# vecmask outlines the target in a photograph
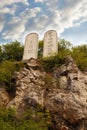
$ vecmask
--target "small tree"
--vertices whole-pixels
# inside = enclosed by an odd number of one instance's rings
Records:
[[[86,70],[87,72],[87,45],[82,45],[80,46],[79,46],[72,48],[72,56],[80,69],[84,71]]]
[[[12,42],[2,46],[3,50],[3,60],[13,60],[20,61],[22,59],[23,51],[23,47],[24,49],[23,45],[19,44],[21,43],[17,41],[13,42]]]
[[[59,62],[62,63],[64,59],[67,55],[71,55],[71,51],[72,45],[70,42],[63,39],[60,39],[59,43],[58,41],[58,52]]]
[[[16,69],[16,68],[13,62],[9,61],[3,61],[0,65],[0,84],[5,83],[8,87],[10,83],[10,80],[13,74]]]

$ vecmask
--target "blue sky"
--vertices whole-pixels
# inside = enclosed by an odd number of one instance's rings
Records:
[[[58,35],[58,39],[63,38],[66,40],[70,41],[73,45],[76,45],[87,44],[87,0],[0,0],[0,44],[2,44],[7,43],[12,41],[17,40],[23,43],[24,43],[25,39],[25,36],[29,33],[33,32],[37,32],[39,36],[39,39],[43,39],[44,37],[44,33],[49,30],[56,30]]]

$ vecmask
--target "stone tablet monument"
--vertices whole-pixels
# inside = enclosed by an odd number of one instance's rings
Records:
[[[33,58],[37,59],[38,53],[38,34],[36,33],[31,33],[27,35],[25,40],[25,44],[23,56],[23,60],[29,60],[27,59]]]
[[[57,54],[58,52],[57,38],[57,32],[53,30],[49,30],[51,31],[47,31],[44,36],[44,44],[43,53],[43,57],[46,57]]]

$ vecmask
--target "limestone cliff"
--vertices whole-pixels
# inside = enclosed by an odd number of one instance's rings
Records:
[[[39,104],[44,109],[49,109],[52,119],[52,125],[53,123],[52,130],[87,130],[87,74],[82,73],[78,68],[74,62],[72,58],[67,57],[65,60],[65,62],[59,69],[58,67],[52,68],[51,72],[47,73],[44,69],[37,61],[38,60],[31,59],[26,63],[25,67],[20,70],[20,71],[15,73],[12,79],[12,84],[15,89],[15,95],[13,99],[8,103],[7,107],[12,107],[18,110],[18,111],[22,111],[29,108],[30,107],[35,107]]]

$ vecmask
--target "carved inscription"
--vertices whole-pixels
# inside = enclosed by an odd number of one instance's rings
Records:
[[[56,31],[52,30],[47,32],[46,31],[44,38],[44,46],[43,57],[51,56],[52,55],[58,53],[57,39],[57,35]]]
[[[29,47],[28,53],[32,53],[33,49],[33,43],[31,39],[28,49]]]
[[[47,43],[48,49],[47,47],[48,51],[48,56],[51,55],[52,52],[53,42],[52,32],[48,32],[48,39]]]
[[[31,58],[33,58],[37,59],[38,51],[38,35],[36,33],[32,33],[28,35],[27,36],[25,42],[24,52],[23,56],[23,60],[27,60]]]

